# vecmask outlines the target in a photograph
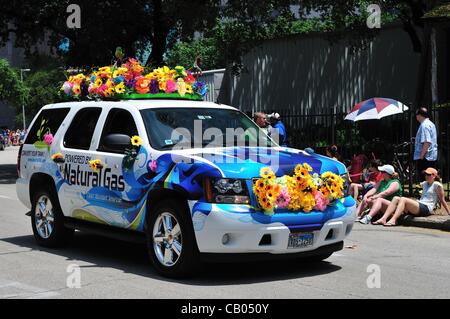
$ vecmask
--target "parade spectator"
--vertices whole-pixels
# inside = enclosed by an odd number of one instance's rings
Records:
[[[439,202],[450,216],[450,209],[445,199],[443,185],[441,184],[441,180],[436,169],[430,167],[424,171],[425,177],[425,181],[421,183],[423,189],[421,197],[419,200],[403,197],[395,197],[390,204],[381,218],[373,224],[388,226],[396,226],[399,218],[404,214],[409,214],[417,216],[429,216],[436,208]]]
[[[436,165],[438,157],[438,152],[437,137],[436,128],[433,122],[429,118],[429,114],[427,108],[420,108],[416,113],[416,118],[420,125],[416,135],[415,142],[414,161],[416,161],[417,168],[420,173],[429,167],[436,168]]]
[[[383,212],[387,209],[392,199],[397,196],[402,196],[402,188],[401,183],[398,179],[394,167],[391,165],[385,165],[378,168],[379,171],[382,172],[383,179],[367,192],[357,210],[357,215],[359,219],[366,208],[370,208],[369,214],[357,221],[363,224],[369,224],[374,216],[376,216],[380,211]]]
[[[25,139],[26,133],[27,135],[27,130],[25,129],[23,130],[21,130],[20,133],[19,144],[23,144]]]
[[[362,183],[351,183],[349,190],[349,193],[357,202],[360,192],[363,192],[363,195],[371,189],[378,183],[383,179],[382,173],[377,169],[382,165],[380,160],[372,160],[370,163],[368,170],[369,170],[369,174],[368,178],[363,180]]]
[[[358,155],[354,154],[351,161],[351,165],[347,168],[352,182],[354,181],[356,182],[360,180],[363,174],[363,171],[366,164],[368,160],[367,156],[361,152]]]
[[[6,129],[3,129],[2,131],[2,135],[4,142],[5,140],[5,145],[8,146],[8,133]]]
[[[255,123],[267,134],[269,133],[268,128],[269,124],[266,113],[261,112],[256,112],[253,117]]]
[[[331,145],[333,146],[328,146],[326,149],[326,156],[327,156],[337,161],[341,161],[341,157],[339,153],[338,152],[338,147],[335,145]]]
[[[272,127],[269,133],[270,136],[277,141],[280,146],[287,147],[287,135],[286,128],[283,122],[282,121],[279,113],[273,113],[268,116]]]

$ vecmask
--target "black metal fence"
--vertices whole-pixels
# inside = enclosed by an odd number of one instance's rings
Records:
[[[411,137],[415,137],[418,126],[413,110],[379,120],[354,122],[345,120],[345,113],[312,114],[282,114],[288,131],[288,141],[290,146],[302,149],[309,147],[313,148],[317,153],[325,154],[326,146],[337,144],[342,160],[350,160],[354,154],[365,153],[370,159],[372,155],[386,163],[391,163],[394,158],[394,151],[395,145],[411,141]],[[447,199],[450,195],[450,172],[448,162],[450,158],[450,108],[433,109],[431,119],[437,126],[439,151],[438,168],[444,183]],[[403,156],[405,162],[411,163],[412,159],[413,145],[398,150]],[[411,189],[408,180],[403,180],[405,188],[409,194],[417,193],[417,181],[413,181]]]

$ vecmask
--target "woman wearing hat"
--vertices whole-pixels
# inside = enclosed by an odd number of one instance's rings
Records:
[[[395,197],[387,209],[384,215],[375,224],[387,226],[396,226],[398,220],[403,214],[408,213],[417,216],[429,216],[436,207],[439,201],[446,211],[450,216],[450,209],[445,199],[443,186],[440,182],[440,178],[436,169],[432,168],[428,168],[424,171],[425,177],[425,181],[421,183],[423,189],[421,198],[419,200],[403,197]]]
[[[401,183],[398,179],[394,167],[391,165],[386,165],[378,167],[378,171],[382,173],[383,179],[379,182],[370,190],[366,194],[357,210],[358,216],[360,218],[363,211],[368,207],[372,207],[368,215],[358,221],[364,224],[369,224],[371,221],[373,216],[377,215],[381,211],[385,211],[394,197],[402,196],[402,188]]]

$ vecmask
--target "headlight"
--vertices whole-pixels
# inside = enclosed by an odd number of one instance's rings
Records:
[[[344,181],[343,187],[344,189],[344,197],[347,197],[349,194],[350,184],[350,178],[348,172],[342,175],[341,176],[341,177]]]
[[[236,194],[239,194],[243,192],[243,181],[241,180],[220,179],[219,179],[214,183],[214,187],[218,192],[222,194],[226,194],[227,192],[232,191]]]
[[[205,197],[208,202],[215,203],[238,204],[246,204],[250,203],[249,196],[245,180],[237,179],[228,179],[224,178],[216,179],[210,179],[206,178],[205,181]]]

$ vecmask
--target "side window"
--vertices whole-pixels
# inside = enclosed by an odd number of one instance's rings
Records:
[[[64,146],[68,148],[85,150],[89,150],[91,142],[95,129],[97,123],[102,110],[101,108],[84,108],[79,111],[74,117],[70,126],[65,135],[64,140]]]
[[[33,144],[43,138],[43,135],[49,132],[54,135],[56,134],[59,128],[66,117],[70,110],[69,108],[57,108],[53,109],[46,109],[41,112],[31,128],[27,137],[25,144]]]
[[[122,134],[127,135],[131,137],[138,134],[137,128],[133,117],[129,111],[122,109],[114,108],[116,109],[111,109],[107,117],[103,131],[98,151],[106,151],[103,142],[105,137],[111,134]]]

